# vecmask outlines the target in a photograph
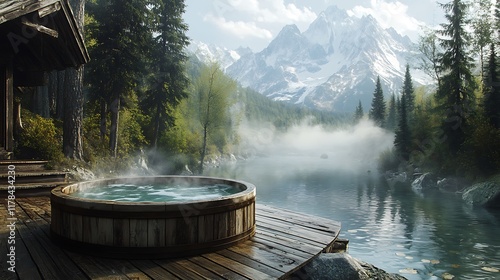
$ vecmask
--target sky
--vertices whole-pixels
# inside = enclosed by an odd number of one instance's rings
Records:
[[[213,44],[231,49],[235,49],[239,47],[249,47],[255,52],[260,51],[267,46],[286,24],[296,24],[302,32],[306,30],[310,23],[314,21],[318,15],[328,7],[334,5],[345,10],[351,15],[359,17],[369,14],[376,18],[384,28],[393,27],[402,35],[408,35],[415,43],[423,26],[435,26],[444,22],[443,12],[435,0],[402,0],[398,1],[386,0],[186,0],[186,10],[184,16],[184,20],[189,26],[188,36],[193,40]]]

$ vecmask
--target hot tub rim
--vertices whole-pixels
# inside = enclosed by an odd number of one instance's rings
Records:
[[[109,211],[117,211],[132,212],[141,211],[156,212],[173,211],[180,208],[188,209],[195,208],[202,204],[206,208],[226,206],[245,202],[254,199],[256,195],[256,186],[245,181],[215,177],[201,176],[163,175],[161,176],[134,176],[93,180],[78,182],[62,186],[55,187],[51,192],[51,201],[58,203],[56,204],[87,209]],[[215,181],[233,186],[236,185],[247,188],[237,193],[216,198],[185,201],[168,201],[162,202],[140,201],[136,202],[124,201],[117,201],[83,198],[73,196],[63,191],[72,187],[89,184],[98,186],[99,183],[138,180],[149,180],[154,180],[167,179],[171,180],[176,179],[187,179]]]

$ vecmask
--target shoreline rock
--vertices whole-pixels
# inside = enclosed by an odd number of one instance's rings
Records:
[[[370,264],[359,260],[346,253],[322,253],[316,257],[302,268],[291,275],[286,279],[295,280],[328,280],[332,279],[353,280],[366,280],[370,279],[381,280],[401,280],[408,279],[396,274],[389,273]]]
[[[498,208],[500,207],[500,183],[492,181],[488,181],[475,184],[465,190],[462,195],[462,199],[469,205],[476,206]]]

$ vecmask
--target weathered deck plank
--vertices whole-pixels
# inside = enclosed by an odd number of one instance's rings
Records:
[[[206,254],[203,256],[212,261],[224,266],[229,269],[240,274],[252,279],[259,280],[275,279],[281,276],[283,274],[281,272],[274,269],[266,266],[252,259],[249,259],[236,253],[226,250],[221,250],[220,252]]]
[[[340,223],[331,220],[263,205],[256,204],[256,216],[257,228],[255,237],[235,246],[215,252],[181,259],[135,260],[108,259],[84,255],[66,250],[55,245],[50,239],[50,221],[51,217],[50,198],[45,196],[37,197],[21,197],[16,199],[16,216],[18,220],[16,226],[16,273],[1,271],[1,279],[203,279],[277,279],[285,277],[302,266],[324,250],[328,249],[338,236],[340,229]],[[8,217],[6,199],[2,199],[0,206],[0,238],[1,260],[5,262],[8,234],[6,218]]]

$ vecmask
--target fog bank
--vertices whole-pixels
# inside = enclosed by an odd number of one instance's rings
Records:
[[[376,168],[376,162],[382,152],[393,146],[394,134],[378,127],[368,120],[363,120],[356,125],[350,127],[328,130],[320,126],[311,126],[305,122],[300,125],[294,126],[285,133],[278,132],[272,125],[266,124],[259,128],[246,124],[242,124],[239,132],[242,139],[242,150],[256,155],[266,157],[287,158],[282,162],[286,165],[298,165],[304,168],[318,168],[318,165],[324,168],[349,171],[366,171]]]

